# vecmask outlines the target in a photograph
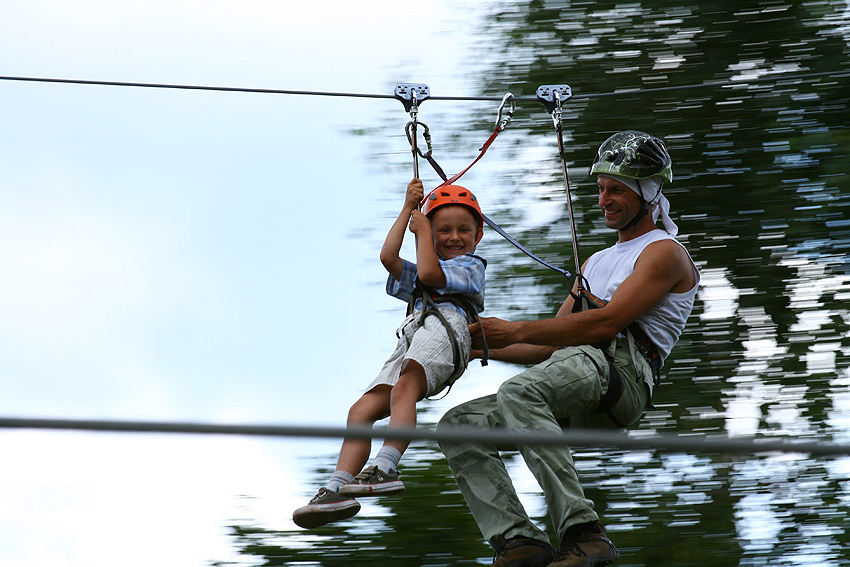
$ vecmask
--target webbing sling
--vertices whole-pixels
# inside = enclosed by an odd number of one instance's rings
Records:
[[[414,305],[417,299],[421,299],[423,303],[418,324],[423,325],[426,317],[430,315],[436,316],[445,328],[452,349],[454,370],[446,381],[448,388],[443,397],[447,395],[454,384],[467,368],[468,361],[462,359],[459,344],[450,325],[438,307],[437,303],[451,303],[461,308],[466,315],[466,320],[471,323],[479,322],[477,310],[470,300],[466,297],[461,295],[439,295],[431,287],[425,286],[417,279],[408,304],[407,312],[408,316],[415,311]],[[482,326],[481,330],[483,343],[481,365],[488,366],[489,352]]]
[[[602,351],[608,363],[608,372],[609,378],[608,389],[599,402],[599,410],[605,412],[608,417],[617,427],[626,428],[613,414],[612,410],[622,397],[624,387],[623,378],[614,362],[613,356],[609,352],[608,343],[592,345]],[[633,352],[636,347],[649,364],[652,370],[656,387],[660,385],[660,356],[656,348],[642,329],[638,325],[635,321],[623,331],[626,335],[636,373],[637,367]],[[591,293],[580,284],[577,290],[573,312],[576,312],[604,307],[607,302]],[[595,360],[591,358],[598,371],[603,374],[603,369],[599,367]]]

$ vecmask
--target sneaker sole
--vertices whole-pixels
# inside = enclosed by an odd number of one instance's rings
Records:
[[[341,487],[339,491],[339,495],[354,496],[372,496],[397,494],[405,490],[403,482],[399,480],[376,485],[362,484],[348,484]]]
[[[353,500],[352,503],[334,508],[309,506],[296,510],[293,515],[293,522],[300,527],[307,529],[317,528],[330,523],[350,518],[357,514],[361,508],[360,504]]]

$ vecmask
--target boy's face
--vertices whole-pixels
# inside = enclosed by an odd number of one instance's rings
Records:
[[[483,236],[483,229],[477,224],[475,215],[464,205],[449,205],[440,207],[433,212],[431,222],[435,248],[438,256],[448,259],[472,253]]]

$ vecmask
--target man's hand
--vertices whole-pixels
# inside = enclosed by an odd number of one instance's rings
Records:
[[[469,328],[472,339],[472,349],[482,349],[486,339],[487,348],[496,349],[503,348],[514,344],[513,331],[515,323],[497,318],[480,318],[478,323],[470,324]]]

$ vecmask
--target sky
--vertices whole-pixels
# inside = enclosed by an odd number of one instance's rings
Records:
[[[392,350],[404,305],[384,294],[385,273],[378,260],[379,244],[401,205],[409,175],[397,167],[411,156],[402,130],[408,118],[400,102],[384,100],[171,90],[0,81],[0,293],[0,416],[225,423],[342,426],[349,408]],[[188,0],[35,0],[5,4],[0,11],[0,75],[11,76],[389,94],[398,82],[426,82],[434,94],[471,95],[461,67],[471,13],[440,0],[421,7],[383,0],[362,4],[332,0],[317,4],[259,0],[216,2]],[[339,442],[237,437],[0,430],[0,563],[3,567],[160,566],[200,567],[214,560],[237,560],[225,526],[242,519],[278,529],[292,529],[291,512],[316,491],[307,475],[311,456],[333,454]],[[485,371],[474,365],[437,411],[493,389],[511,370],[494,363]],[[348,132],[386,123],[396,112],[399,137],[379,144]]]

